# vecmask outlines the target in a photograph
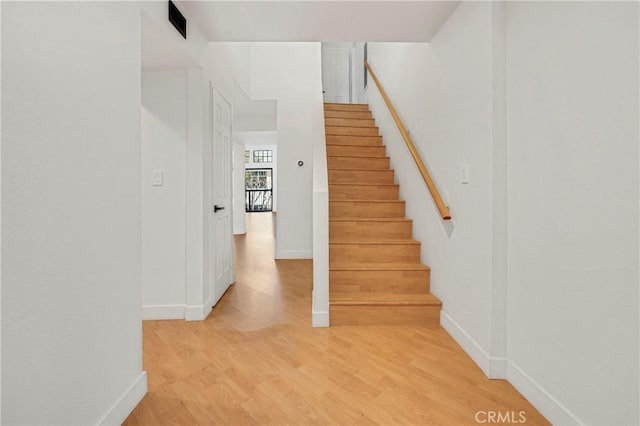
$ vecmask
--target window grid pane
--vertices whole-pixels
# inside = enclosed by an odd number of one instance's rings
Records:
[[[271,163],[272,161],[272,150],[254,150],[253,153],[253,162],[256,163]]]

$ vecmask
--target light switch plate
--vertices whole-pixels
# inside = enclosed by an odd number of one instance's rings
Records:
[[[163,171],[161,170],[154,170],[153,173],[152,182],[153,186],[163,186]]]
[[[469,182],[469,168],[468,164],[462,164],[461,169],[461,184],[468,184]]]

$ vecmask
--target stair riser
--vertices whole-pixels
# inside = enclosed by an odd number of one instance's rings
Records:
[[[338,118],[325,118],[325,126],[340,126],[353,127],[364,128],[375,127],[375,121],[372,119],[360,119]]]
[[[429,292],[430,288],[430,270],[397,271],[387,271],[371,270],[355,271],[351,270],[347,271],[339,270],[341,271],[330,271],[330,287],[331,295],[356,294],[362,293],[375,294],[424,294]]]
[[[326,140],[327,144],[340,145],[355,145],[374,146],[378,146],[382,145],[382,136],[349,136],[331,135],[327,135]]]
[[[368,105],[354,104],[324,104],[324,110],[327,111],[364,111],[369,112],[369,108]]]
[[[328,170],[328,180],[329,184],[336,183],[358,183],[362,182],[371,183],[375,183],[394,184],[394,172],[391,170]]]
[[[347,325],[424,325],[435,326],[439,325],[440,310],[440,306],[331,306],[330,311],[330,326]]]
[[[382,185],[378,186],[366,185],[357,185],[329,185],[329,194],[330,200],[368,199],[387,200],[399,200],[399,188],[395,185]]]
[[[338,240],[363,240],[386,239],[412,239],[412,223],[408,221],[386,222],[355,221],[351,222],[339,221],[330,221],[329,228],[329,233],[330,239],[334,238]]]
[[[325,133],[328,135],[339,135],[372,136],[378,136],[378,127],[357,127],[335,126],[325,126]]]
[[[405,212],[405,206],[403,202],[387,203],[375,203],[361,202],[339,201],[330,201],[329,206],[329,212],[330,218],[404,218]]]
[[[325,118],[335,118],[356,119],[373,119],[371,112],[367,111],[325,111],[324,114]]]
[[[373,157],[376,156],[384,157],[386,154],[386,150],[384,146],[347,146],[331,145],[327,145],[327,156],[369,156]]]
[[[335,262],[342,263],[347,263],[351,262],[358,263],[407,263],[420,262],[420,244],[395,244],[391,245],[381,244],[335,244],[329,243],[330,265]]]
[[[327,159],[327,164],[329,169],[343,169],[347,168],[352,169],[389,169],[390,165],[389,158],[383,157],[343,157],[329,156]]]

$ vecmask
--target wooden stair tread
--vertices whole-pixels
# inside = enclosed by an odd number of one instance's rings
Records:
[[[354,171],[358,172],[367,171],[373,171],[377,172],[380,171],[393,172],[394,170],[395,169],[386,168],[382,169],[378,168],[379,169],[371,168],[364,168],[360,169],[356,168],[343,168],[333,169],[329,167],[328,168],[327,170],[335,170]]]
[[[325,117],[325,121],[328,120],[335,120],[333,119],[342,120],[360,120],[371,121],[375,119],[368,117]],[[341,126],[343,125],[337,124],[334,125],[337,126]],[[333,124],[328,125],[331,126],[335,124]]]
[[[401,200],[381,200],[359,199],[350,199],[342,200],[344,199],[339,199],[337,200],[329,200],[330,203],[405,203],[405,201]]]
[[[356,106],[367,106],[368,108],[368,104],[354,103],[345,103],[327,102],[323,102],[324,105],[334,105],[343,106],[347,105]]]
[[[368,147],[384,147],[386,146],[382,143],[376,144],[370,144],[348,143],[335,143],[327,142],[326,145],[331,146],[347,146]],[[354,137],[361,137],[365,138],[370,137],[374,137],[376,136],[372,136],[340,135],[333,135],[329,134],[329,136],[346,136],[350,138]],[[349,141],[352,142],[357,142],[355,141]]]
[[[359,158],[383,158],[387,156],[383,153],[378,154],[376,153],[368,153],[363,153],[356,156]],[[334,155],[334,157],[347,157],[349,156],[338,155]],[[357,183],[360,184],[367,184],[365,183]]]
[[[328,167],[327,170],[332,170],[353,171],[382,171],[387,171],[391,170],[387,167],[373,168],[363,168],[359,169],[357,168],[349,167],[331,166],[333,167]],[[379,157],[382,158],[384,157]]]
[[[353,186],[399,186],[398,184],[390,183],[377,183],[365,182],[359,183],[361,182],[355,183],[349,183],[337,182],[335,183],[330,183],[329,185]]]
[[[418,245],[421,243],[419,241],[412,239],[395,239],[361,240],[351,239],[353,240],[345,239],[334,239],[330,240],[329,244],[338,245],[348,244],[369,245]]]
[[[347,139],[375,139],[381,142],[382,144],[382,136],[380,135],[371,136],[363,135],[336,135]]]
[[[382,151],[380,152],[358,152],[358,157],[367,158],[378,158],[387,156],[384,149],[384,144],[379,146],[374,148],[381,148],[383,149],[376,149],[376,151]],[[340,148],[345,147],[350,147],[369,148],[373,148],[375,147],[366,147],[363,145],[332,145]],[[334,157],[346,157],[346,155],[334,155]]]
[[[368,155],[354,154],[352,155],[327,155],[327,160],[330,158],[389,158],[389,156],[385,154],[379,155]],[[351,146],[360,146],[358,145],[348,145]],[[344,145],[338,145],[341,146],[346,146]],[[362,153],[365,154],[367,153]]]
[[[363,158],[372,158],[372,157],[363,156],[357,155],[327,155],[327,159],[332,158],[356,158],[354,159]],[[382,156],[374,157],[374,158],[378,158],[389,159],[390,157],[386,155]]]
[[[326,134],[333,135],[344,135],[340,133],[327,133],[326,131],[332,129],[338,128],[342,130],[343,129],[348,128],[360,130],[361,129],[378,129],[378,126],[371,126],[361,127],[344,125],[334,124],[330,124],[332,125],[327,125],[326,124],[325,129]],[[356,136],[364,136],[362,135],[353,135]]]
[[[372,218],[350,217],[342,217],[338,218],[330,218],[328,222],[410,222],[413,220],[404,218],[405,217],[399,218]],[[342,200],[337,200],[340,201]]]
[[[330,123],[325,125],[325,129],[327,127],[347,127],[360,128],[358,129],[365,128],[378,128],[375,124],[359,126],[354,125],[352,125],[356,123],[349,123],[345,124],[337,122],[332,122]],[[354,120],[352,121],[358,120],[367,121],[367,119],[350,118],[346,118],[343,120]],[[332,118],[330,119],[337,120],[342,120],[337,118]]]
[[[399,271],[412,270],[430,270],[429,267],[421,263],[335,263],[330,265],[329,270],[334,271],[342,270],[343,271],[361,271],[365,270],[384,271],[394,271],[401,270]]]
[[[360,293],[356,294],[332,294],[330,297],[330,305],[355,306],[399,305],[406,306],[441,306],[442,302],[430,293],[422,294],[406,294],[384,293]]]
[[[373,118],[369,117],[325,117],[325,119],[336,119],[355,120],[373,120]]]

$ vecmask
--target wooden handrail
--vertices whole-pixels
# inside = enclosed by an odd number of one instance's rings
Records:
[[[439,192],[417,150],[410,137],[408,132],[402,123],[396,111],[376,75],[367,61],[365,61],[365,65],[368,71],[376,85],[396,124],[415,162],[443,220],[450,220],[451,216],[448,208],[445,204]]]

